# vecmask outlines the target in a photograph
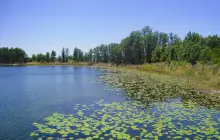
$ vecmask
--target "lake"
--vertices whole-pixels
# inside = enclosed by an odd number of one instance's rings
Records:
[[[97,69],[93,68],[82,67],[62,66],[25,66],[13,67],[8,66],[4,67],[0,67],[0,90],[1,88],[0,97],[0,139],[21,140],[28,139],[31,132],[34,130],[33,123],[39,121],[55,112],[63,113],[68,114],[72,113],[75,104],[79,103],[82,104],[91,104],[94,100],[104,99],[110,101],[121,101],[125,99],[123,96],[119,96],[111,93],[116,93],[118,92],[110,91],[106,92],[104,89],[105,85],[99,82],[94,82],[97,80],[97,76],[101,75],[103,72]]]
[[[156,102],[149,106],[142,106],[140,102],[129,100],[124,96],[123,91],[111,87],[106,83],[100,80],[98,77],[109,73],[100,69],[85,67],[61,66],[8,66],[0,68],[0,139],[17,140],[31,139],[30,135],[33,131],[38,133],[33,136],[44,139],[61,138],[76,139],[89,137],[89,139],[110,139],[108,138],[121,139],[179,139],[183,138],[190,139],[198,139],[205,138],[218,139],[220,135],[220,112],[214,109],[196,106],[192,103],[187,103],[183,106],[181,99],[171,100],[168,102]]]

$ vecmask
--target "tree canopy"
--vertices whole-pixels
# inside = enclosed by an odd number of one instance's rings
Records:
[[[119,43],[112,43],[108,45],[103,44],[94,48],[89,50],[89,60],[95,62],[109,62],[117,64],[122,64],[120,63],[129,64],[140,64],[149,63],[166,62],[170,63],[172,61],[184,61],[193,64],[200,62],[212,64],[220,64],[220,36],[216,35],[211,35],[207,37],[204,37],[198,33],[194,32],[188,32],[183,41],[177,34],[171,33],[166,33],[157,31],[148,26],[147,26],[140,30],[133,31]]]
[[[198,62],[202,62],[208,64],[216,64],[220,65],[220,36],[216,35],[210,35],[204,38],[201,34],[194,32],[188,32],[185,37],[186,38],[181,39],[177,34],[171,33],[166,33],[155,30],[148,26],[147,26],[138,31],[133,31],[126,37],[122,39],[120,43],[102,44],[90,49],[86,54],[80,49],[76,47],[74,48],[72,54],[68,48],[62,48],[61,54],[56,58],[57,54],[53,49],[51,53],[41,54],[33,54],[29,61],[46,62],[53,62],[57,61],[64,62],[68,62],[70,59],[77,62],[82,61],[88,61],[94,63],[101,63],[126,64],[139,64],[150,63],[165,62],[169,63],[173,61],[184,61],[192,64],[196,64]],[[0,63],[11,63],[26,62],[27,55],[26,55],[25,51],[19,48],[10,48],[4,47],[0,49]]]
[[[0,63],[23,63],[27,61],[27,55],[24,50],[23,50],[20,48],[14,48],[2,47],[4,48],[0,48]]]

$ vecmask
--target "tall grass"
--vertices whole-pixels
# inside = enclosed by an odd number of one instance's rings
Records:
[[[191,82],[190,81],[198,84],[202,84],[204,88],[211,87],[220,89],[220,67],[216,65],[206,65],[201,63],[195,64],[197,65],[192,65],[188,63],[184,62],[172,62],[169,64],[163,63],[147,64],[141,65],[137,67],[139,71],[151,72],[165,74],[173,75],[177,76],[181,78],[184,78],[188,80],[187,82]]]

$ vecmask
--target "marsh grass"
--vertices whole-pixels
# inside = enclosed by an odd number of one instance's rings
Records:
[[[135,65],[119,66],[118,68],[122,71],[132,71],[140,73],[147,75],[150,75],[166,79],[167,78],[177,79],[179,83],[180,82],[192,84],[197,86],[204,90],[215,89],[217,90],[220,89],[220,67],[216,65],[207,65],[199,63],[195,65],[194,66],[188,63],[182,62],[173,62],[169,64],[165,63],[156,63],[140,65]]]

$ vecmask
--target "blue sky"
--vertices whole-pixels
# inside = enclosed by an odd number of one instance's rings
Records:
[[[6,46],[11,47],[18,47],[23,48],[30,56],[34,53],[44,53],[53,49],[60,53],[62,47],[66,47],[72,49],[76,47],[80,48],[84,51],[88,51],[89,49],[101,44],[106,44],[114,42],[118,43],[132,31],[139,30],[145,26],[149,25],[154,29],[163,32],[173,32],[182,37],[190,30],[198,32],[205,36],[211,34],[220,34],[220,1],[218,0],[0,0],[0,47]]]

